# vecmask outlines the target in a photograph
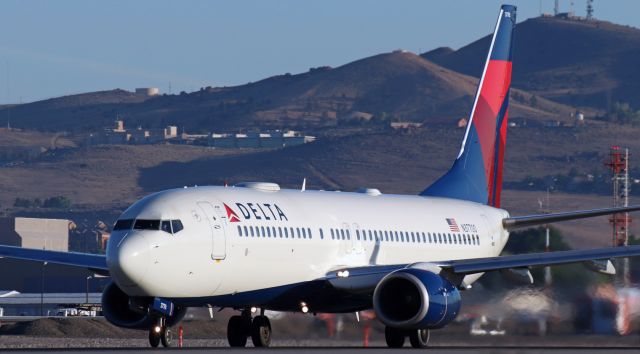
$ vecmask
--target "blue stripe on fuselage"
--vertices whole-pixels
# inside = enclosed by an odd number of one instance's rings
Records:
[[[179,306],[199,306],[210,305],[218,307],[237,308],[258,307],[278,311],[288,311],[297,312],[301,310],[301,302],[306,302],[311,312],[341,313],[359,311],[372,308],[372,301],[370,296],[358,296],[340,291],[332,287],[324,280],[315,280],[250,291],[224,295],[208,297],[174,298],[169,299]]]

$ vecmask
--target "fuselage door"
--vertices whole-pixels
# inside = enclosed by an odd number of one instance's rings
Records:
[[[497,233],[499,232],[497,228],[497,225],[490,220],[486,215],[482,214],[482,218],[486,226],[491,246],[494,247],[496,246],[496,241]]]
[[[212,245],[211,258],[217,260],[224,259],[226,256],[226,240],[223,223],[214,206],[210,202],[202,201],[197,203],[198,206],[206,216],[207,222],[208,222],[212,240]]]
[[[359,254],[363,253],[364,252],[363,243],[363,237],[362,232],[360,229],[359,224],[355,223],[352,224],[354,231],[352,235],[352,243],[354,251],[354,253]]]

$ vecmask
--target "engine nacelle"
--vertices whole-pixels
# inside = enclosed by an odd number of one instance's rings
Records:
[[[430,329],[441,328],[455,319],[459,312],[461,304],[461,297],[457,287],[441,276],[432,272],[420,269],[408,268],[395,271],[384,277],[376,287],[373,297],[373,307],[379,319],[386,325],[391,327],[409,329]]]
[[[154,316],[150,315],[149,307],[153,299],[149,298],[132,298],[121,290],[115,283],[110,283],[103,292],[102,297],[102,308],[104,317],[112,324],[119,327],[134,329],[149,329],[154,323]],[[167,325],[172,326],[179,322],[183,318],[186,313],[186,308],[176,308],[172,316],[167,319]]]

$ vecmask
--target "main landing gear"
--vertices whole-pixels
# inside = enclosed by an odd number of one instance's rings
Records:
[[[172,343],[173,335],[170,328],[167,326],[165,317],[160,317],[157,321],[151,328],[149,331],[149,342],[152,347],[156,348],[162,343],[163,347],[170,347]]]
[[[415,330],[407,330],[390,327],[386,326],[385,329],[385,336],[386,342],[388,347],[393,348],[400,348],[404,346],[405,340],[408,335],[410,343],[413,348],[424,348],[428,347],[429,337],[430,337],[429,330],[425,329]]]
[[[241,315],[232,316],[229,320],[227,330],[227,335],[228,341],[231,347],[242,347],[246,346],[248,337],[251,337],[254,347],[269,347],[271,340],[271,327],[269,319],[264,314],[264,310],[262,310],[260,315],[255,317],[252,319],[250,310],[246,309],[243,310]]]

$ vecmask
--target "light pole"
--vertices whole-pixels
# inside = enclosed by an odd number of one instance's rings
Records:
[[[44,276],[45,272],[45,266],[49,263],[45,261],[45,262],[42,263],[41,274],[41,297],[40,312],[40,316],[44,316],[44,292],[45,280]]]
[[[85,302],[88,306],[89,302],[89,280],[93,278],[93,276],[87,276],[86,279],[86,302]]]

